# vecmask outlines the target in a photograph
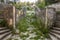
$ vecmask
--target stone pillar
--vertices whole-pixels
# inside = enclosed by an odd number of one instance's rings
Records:
[[[48,7],[47,9],[46,7],[46,20],[48,24],[48,26],[52,27],[54,24],[56,17],[56,13],[55,8]]]
[[[16,25],[15,27],[15,16],[16,18],[15,13],[15,6],[13,6],[13,27],[15,30]]]

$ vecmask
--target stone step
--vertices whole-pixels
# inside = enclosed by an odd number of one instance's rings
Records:
[[[53,27],[52,30],[60,31],[60,28],[58,27]]]
[[[50,30],[50,32],[60,35],[60,31],[52,30]]]
[[[60,40],[60,38],[57,36],[55,36],[57,35],[52,32],[50,32],[51,38],[53,40]]]
[[[8,32],[4,34],[0,35],[0,40],[1,40],[5,39],[3,40],[8,39],[8,35],[9,37],[10,38],[9,34],[10,35],[11,35],[11,31],[9,32]]]
[[[8,30],[10,28],[3,28],[5,29],[0,29],[0,31],[4,30]]]
[[[60,40],[60,35],[55,33],[52,34],[56,35]]]
[[[1,39],[5,40],[10,39],[12,35],[13,34],[9,34],[8,36],[3,39],[3,38]]]
[[[52,40],[59,40],[51,34],[49,34],[49,35],[51,39]]]
[[[52,28],[60,29],[60,27],[55,26],[55,27]]]
[[[53,34],[57,36],[58,38],[59,39],[60,39],[60,35],[53,32],[50,32]]]
[[[5,29],[7,30],[2,30],[1,29],[0,34],[3,34],[10,31],[10,29]]]
[[[7,29],[7,27],[0,27],[0,30],[5,29]]]
[[[0,38],[9,33],[11,33],[11,31],[8,32],[3,34],[0,34]]]

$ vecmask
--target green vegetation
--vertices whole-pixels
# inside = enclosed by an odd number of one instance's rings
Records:
[[[12,3],[16,8],[20,10],[22,8],[23,4],[19,3],[18,4],[14,3]]]
[[[0,25],[3,27],[7,26],[7,24],[6,20],[2,19],[0,19]]]
[[[48,28],[45,28],[45,24],[43,22],[40,18],[39,16],[39,18],[34,15],[36,14],[30,14],[32,15],[27,14],[25,18],[24,16],[22,19],[21,18],[17,26],[18,30],[19,28],[20,33],[20,37],[24,40],[26,40],[26,38],[30,37],[29,40],[36,40],[41,39],[42,40],[49,37],[48,32],[49,34],[49,32]],[[29,37],[31,36],[30,35],[30,34],[34,36]]]
[[[4,27],[7,26],[7,21],[4,19],[0,19],[0,26]],[[0,16],[3,12],[4,11],[0,11]]]
[[[60,2],[60,0],[42,0],[42,3],[41,0],[38,0],[37,5],[39,8],[43,8],[48,5],[49,5]]]
[[[37,4],[36,5],[40,8],[44,8],[45,6],[45,0],[40,1],[42,0],[38,0]]]
[[[49,5],[60,2],[60,0],[45,0],[45,2],[46,4],[44,5]]]
[[[32,10],[30,11],[34,10],[29,6],[27,6],[27,10]]]

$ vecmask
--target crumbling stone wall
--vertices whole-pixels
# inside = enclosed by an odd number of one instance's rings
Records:
[[[4,6],[4,5],[0,4],[0,8],[2,9],[0,11],[1,12],[0,19],[2,18],[3,19],[7,21],[8,26],[12,26],[13,25],[13,6],[10,5]],[[2,7],[2,8],[1,8]]]
[[[12,26],[13,24],[13,6],[8,7],[10,6],[7,7],[3,9],[5,10],[4,13],[4,17],[6,21],[7,19],[8,26]]]
[[[55,8],[49,7],[46,8],[40,9],[35,9],[36,16],[40,17],[44,23],[47,23],[49,27],[55,26],[54,25],[56,18],[56,13]],[[39,10],[40,10],[40,11],[39,12]]]
[[[47,9],[46,7],[46,12],[47,16],[48,26],[50,27],[54,26],[54,24],[56,20],[56,12],[55,8],[49,7]]]

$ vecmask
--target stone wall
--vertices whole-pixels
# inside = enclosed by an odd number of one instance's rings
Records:
[[[49,27],[52,27],[53,26],[56,19],[56,13],[55,8],[49,7],[48,8],[40,9],[35,9],[36,16],[40,17],[44,23],[48,24]],[[40,10],[40,11],[39,12],[39,10]]]
[[[56,14],[56,18],[55,25],[56,27],[60,27],[60,1],[59,3],[51,4],[53,5],[48,5],[46,8],[48,7],[55,8],[56,12],[55,10]],[[58,14],[58,12],[59,12],[59,13]]]
[[[1,12],[0,16],[0,20],[1,18],[6,20],[8,24],[9,25],[13,25],[12,21],[13,23],[13,6],[5,4],[4,6],[4,4],[0,4],[0,9],[1,7],[0,12]]]
[[[56,12],[56,16],[55,27],[60,27],[60,12]]]
[[[54,24],[56,20],[56,13],[55,8],[49,7],[47,9],[46,7],[46,12],[47,16],[45,17],[47,17],[48,25],[49,26],[51,27],[55,25]]]

